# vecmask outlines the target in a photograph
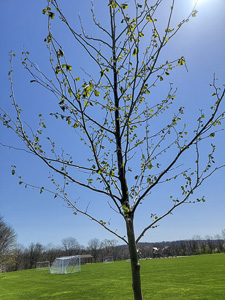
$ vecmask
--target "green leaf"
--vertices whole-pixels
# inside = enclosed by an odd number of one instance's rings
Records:
[[[133,52],[133,56],[136,56],[138,51],[137,52],[137,48],[135,48]]]
[[[122,4],[122,9],[127,9],[128,8],[128,4]]]
[[[150,176],[149,178],[148,176],[147,181],[150,185],[151,184],[153,183]]]
[[[67,120],[69,126],[71,123],[70,117],[66,117],[66,122]]]
[[[68,90],[68,94],[69,92],[70,96],[72,96],[72,92],[73,92],[71,88],[69,86]]]
[[[139,32],[139,36],[142,37],[144,37],[144,34],[141,32]]]
[[[100,92],[96,90],[94,92],[95,96],[97,96],[97,98],[100,94]]]
[[[194,10],[192,14],[192,17],[196,17],[196,16],[198,12],[197,10]]]
[[[178,61],[178,65],[180,66],[184,64],[185,64],[185,60],[184,57],[181,57]]]
[[[61,72],[62,72],[59,66],[57,66],[55,70],[56,75],[57,74]]]
[[[52,39],[52,35],[50,34],[47,36],[48,37],[44,39],[44,43],[45,42],[51,43]]]
[[[15,175],[15,170],[12,170],[12,175]]]
[[[114,171],[112,170],[110,170],[110,175],[113,176],[114,175]]]
[[[54,19],[55,13],[51,12],[47,12],[49,13],[47,15],[52,19]]]
[[[213,137],[215,136],[215,133],[212,133],[208,136]]]
[[[152,18],[148,15],[146,18],[149,22],[153,22]]]
[[[104,225],[107,223],[102,220],[99,220],[99,224],[100,222],[103,226]]]
[[[129,212],[129,208],[127,206],[123,205],[122,208],[125,213],[128,213]]]
[[[153,167],[154,166],[150,163],[148,166],[148,169],[152,169]]]
[[[60,48],[58,52],[61,57],[65,54],[64,53]]]
[[[107,5],[110,6],[114,9],[118,6],[117,2],[114,0],[113,0]]]
[[[68,71],[72,71],[72,66],[68,65],[66,65],[66,70]]]

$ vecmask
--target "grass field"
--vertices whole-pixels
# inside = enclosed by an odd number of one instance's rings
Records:
[[[0,300],[51,299],[74,299],[78,300],[83,299],[108,300],[133,299],[131,284],[130,263],[125,261],[115,262],[116,263],[106,264],[101,263],[82,266],[81,273],[77,273],[65,275],[50,274],[46,271],[27,270],[0,274]],[[177,258],[146,260],[141,261],[142,286],[144,299],[155,299],[159,300],[164,299],[182,299],[225,300],[225,254],[215,254],[213,255],[205,255]]]

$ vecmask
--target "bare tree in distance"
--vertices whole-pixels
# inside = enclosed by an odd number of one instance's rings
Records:
[[[101,242],[100,247],[102,250],[102,258],[103,258],[107,256],[112,256],[113,260],[116,260],[117,252],[119,251],[117,247],[118,246],[118,242],[117,240],[113,240],[105,239]]]
[[[21,109],[16,101],[13,89],[12,66],[13,52],[10,59],[12,69],[9,73],[12,94],[11,98],[15,111],[15,117],[2,109],[1,118],[3,124],[13,131],[24,143],[24,150],[39,158],[52,172],[50,179],[57,190],[51,191],[44,187],[40,187],[40,192],[49,191],[53,196],[62,198],[75,215],[79,213],[84,215],[96,222],[128,245],[130,256],[134,298],[138,300],[142,299],[140,272],[136,245],[148,230],[157,226],[158,222],[170,214],[182,204],[205,201],[204,197],[193,201],[192,195],[198,187],[216,171],[225,165],[215,165],[214,155],[216,146],[211,142],[224,117],[224,111],[221,106],[225,91],[220,89],[217,85],[215,76],[211,85],[213,99],[207,112],[201,111],[196,121],[196,128],[192,131],[182,120],[184,106],[171,111],[176,95],[176,88],[166,80],[176,67],[187,66],[184,56],[175,59],[165,58],[165,51],[177,33],[197,13],[195,6],[186,19],[181,20],[174,28],[171,24],[176,0],[170,0],[166,22],[155,17],[164,1],[156,0],[151,5],[146,1],[126,3],[110,0],[103,5],[108,7],[108,25],[102,25],[95,16],[94,6],[91,10],[93,23],[96,28],[96,36],[88,36],[81,21],[81,32],[71,26],[56,0],[51,0],[43,11],[48,19],[48,35],[45,40],[49,51],[50,65],[53,72],[53,78],[45,75],[29,57],[29,52],[24,52],[23,65],[32,77],[31,83],[36,83],[50,91],[56,98],[55,111],[49,114],[57,120],[63,120],[68,129],[68,144],[71,140],[69,137],[72,133],[79,149],[85,149],[84,154],[87,158],[79,161],[72,149],[70,154],[65,155],[47,133],[48,125],[44,118],[45,110],[39,113],[39,128],[35,132],[23,119]],[[79,206],[80,202],[72,200],[67,193],[67,187],[71,184],[78,185],[92,192],[104,196],[113,214],[118,213],[125,222],[127,236],[122,235],[104,219],[104,211],[101,219],[95,216],[95,211],[90,211],[89,203],[84,210]],[[96,68],[83,71],[83,81],[73,69],[70,60],[52,28],[52,24],[58,21],[57,15],[69,31],[77,46],[83,49],[83,53],[90,62],[96,64]],[[151,196],[156,187],[161,188],[171,182],[176,182],[178,186],[176,195],[168,195],[169,208],[165,206],[165,211],[160,215],[146,209],[145,213],[150,216],[149,222],[136,237],[134,227],[134,217],[140,206],[154,200]],[[13,166],[12,173],[19,176],[19,185],[34,186],[29,183],[24,182]],[[161,86],[165,83],[168,89],[165,95],[161,95]],[[211,148],[207,154],[200,155],[206,145]],[[54,174],[61,176],[63,183],[59,183]],[[72,58],[79,60],[79,55]],[[195,123],[191,120],[190,128]],[[154,91],[159,87],[158,94]],[[186,165],[187,154],[189,159]]]
[[[78,242],[75,238],[71,237],[67,237],[69,238],[65,238],[61,240],[63,248],[63,249],[66,253],[66,255],[71,256],[69,255],[74,255],[80,248],[80,246]]]
[[[0,256],[5,255],[3,254],[9,253],[11,249],[15,246],[16,240],[16,236],[17,236],[13,228],[5,222],[2,216],[0,216]]]
[[[98,255],[98,251],[100,248],[100,243],[99,239],[95,238],[93,239],[92,239],[88,242],[88,246],[87,249],[90,250],[90,253],[93,257],[95,263],[97,260]]]
[[[39,260],[40,262],[40,257],[41,257],[44,251],[44,246],[42,244],[38,243],[32,243],[26,248],[26,252],[24,260],[26,261],[27,265],[28,268],[31,269],[36,267],[36,264]]]

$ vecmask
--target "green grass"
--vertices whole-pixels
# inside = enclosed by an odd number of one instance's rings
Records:
[[[120,300],[133,299],[131,284],[130,263],[125,261],[108,264],[101,264],[83,265],[81,273],[62,275],[50,274],[46,271],[27,270],[0,274],[0,300],[35,299],[74,299],[78,300],[82,299],[109,300],[113,299]],[[178,258],[147,260],[141,260],[142,287],[144,299],[170,299],[183,300],[200,299],[225,300],[225,254],[215,254],[213,255],[206,255]]]

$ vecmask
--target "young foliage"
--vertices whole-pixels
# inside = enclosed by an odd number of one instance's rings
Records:
[[[104,5],[108,7],[109,26],[103,26],[96,18],[93,6],[91,10],[94,24],[96,28],[96,36],[87,35],[81,21],[81,31],[71,26],[56,0],[51,0],[42,12],[48,19],[48,34],[46,39],[50,65],[53,72],[53,79],[42,73],[31,60],[28,51],[24,53],[23,65],[32,77],[31,82],[38,83],[56,96],[56,112],[50,112],[51,116],[67,124],[68,132],[72,132],[87,156],[78,162],[72,150],[66,155],[57,151],[55,143],[46,133],[47,129],[42,114],[39,114],[39,128],[36,133],[25,126],[21,116],[21,110],[16,102],[13,90],[12,65],[13,53],[11,57],[11,69],[9,73],[12,93],[11,98],[16,114],[15,119],[2,109],[1,119],[4,125],[13,131],[24,143],[27,151],[38,157],[53,172],[49,178],[55,187],[55,191],[51,191],[39,186],[39,192],[48,191],[55,197],[61,197],[73,211],[74,215],[78,213],[85,215],[128,244],[131,261],[134,299],[142,299],[140,272],[136,244],[150,228],[155,228],[161,220],[182,204],[192,202],[191,197],[196,189],[211,175],[222,166],[213,167],[215,146],[212,145],[206,161],[201,161],[200,148],[202,141],[215,136],[216,126],[220,126],[225,116],[221,106],[225,91],[220,91],[214,78],[212,85],[215,101],[211,108],[211,114],[207,117],[201,112],[193,132],[187,131],[187,125],[182,123],[183,107],[171,111],[176,95],[176,88],[166,80],[177,66],[186,67],[186,61],[184,57],[171,60],[164,56],[165,49],[183,25],[197,14],[195,7],[189,15],[174,28],[171,27],[175,1],[171,1],[172,5],[168,10],[167,23],[163,29],[157,24],[161,21],[155,18],[156,13],[160,8],[161,1],[157,0],[149,6],[148,1],[127,3],[120,3],[113,0]],[[78,202],[73,202],[66,193],[68,184],[79,185],[94,193],[104,195],[113,213],[116,211],[125,221],[127,236],[123,236],[104,219],[104,213],[100,221],[89,209],[89,203],[86,209],[81,209]],[[176,196],[168,195],[169,206],[160,216],[153,211],[147,211],[149,222],[136,237],[134,230],[134,217],[141,204],[152,200],[151,193],[158,187],[170,181],[177,181],[179,186]],[[95,63],[96,67],[93,73],[87,69],[82,79],[80,73],[67,62],[67,54],[54,32],[54,23],[57,17],[62,21],[78,45],[82,47],[89,60]],[[180,166],[186,152],[191,154],[193,162],[191,166]],[[165,81],[168,89],[155,98],[155,87],[160,89]],[[19,184],[28,186],[17,174],[14,167],[11,174],[19,177]],[[62,176],[63,184],[57,182],[53,173]],[[48,144],[43,142],[45,134]],[[196,202],[205,201],[204,197]],[[134,5],[134,12],[129,8]]]

